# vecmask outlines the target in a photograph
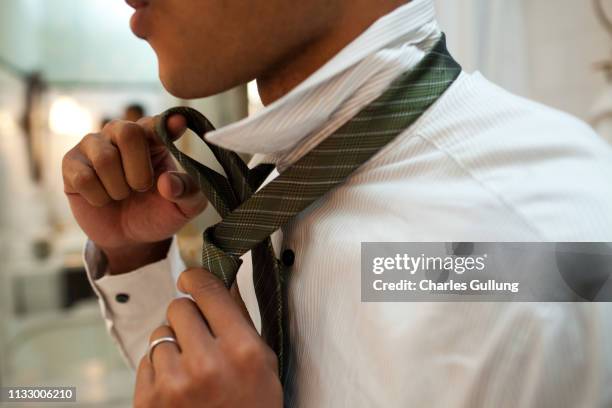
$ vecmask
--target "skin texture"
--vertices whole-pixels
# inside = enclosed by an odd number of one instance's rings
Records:
[[[211,274],[198,269],[190,269],[181,274],[178,285],[181,290],[191,295],[194,301],[183,298],[174,300],[169,306],[167,314],[168,326],[161,326],[152,333],[151,341],[165,336],[175,337],[181,347],[171,343],[163,343],[154,350],[151,363],[147,358],[142,358],[137,376],[134,403],[135,408],[164,407],[180,408],[201,407],[234,407],[273,408],[282,406],[282,389],[277,374],[277,363],[275,355],[262,340],[252,326],[245,309],[239,307],[220,281]]]
[[[257,78],[263,102],[268,104],[282,96],[311,74],[380,17],[407,1],[401,0],[312,0],[305,1],[283,0],[150,0],[137,24],[132,19],[132,28],[151,45],[158,58],[160,79],[169,92],[181,98],[192,98],[212,95]]]
[[[152,0],[147,7],[141,34],[151,46],[158,57],[160,78],[168,91],[181,98],[193,98],[217,93],[258,77],[291,54],[295,53],[330,30],[340,10],[341,1],[313,0],[301,2],[290,0],[229,1],[211,0]],[[303,19],[307,19],[309,23],[305,25]]]
[[[158,58],[160,79],[169,92],[180,98],[206,97],[256,79],[264,105],[277,100],[313,73],[380,17],[408,0],[127,0],[139,10],[131,22],[132,30],[151,45]],[[65,155],[62,165],[65,192],[76,220],[87,235],[107,257],[109,274],[122,274],[166,257],[171,237],[206,207],[206,200],[188,175],[178,172],[168,152],[153,132],[154,117],[146,117],[136,121],[111,121],[98,133],[87,135]],[[138,408],[161,407],[282,407],[282,396],[273,354],[251,325],[236,289],[230,295],[213,275],[202,269],[191,269],[181,275],[178,288],[192,295],[196,302],[183,299],[172,302],[168,310],[169,326],[160,327],[151,335],[152,340],[167,335],[177,336],[180,347],[164,343],[155,350],[153,364],[144,359],[140,365],[134,403]],[[184,118],[175,115],[167,124],[177,139],[185,130]]]
[[[145,118],[135,123],[124,121],[114,121],[105,126],[101,133],[88,135],[64,156],[62,164],[64,187],[72,212],[83,231],[103,252],[107,257],[111,274],[124,273],[163,258],[169,246],[169,239],[191,219],[201,213],[207,204],[204,196],[190,177],[177,171],[169,153],[153,132],[154,118]],[[175,116],[168,125],[177,136],[185,130],[184,118]]]

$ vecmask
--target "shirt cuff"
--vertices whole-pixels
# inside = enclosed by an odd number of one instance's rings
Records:
[[[105,258],[99,249],[90,240],[86,243],[84,253],[84,263],[88,278],[94,291],[98,297],[102,314],[105,320],[107,328],[123,355],[131,366],[135,367],[145,351],[148,340],[148,335],[158,326],[165,323],[166,310],[170,302],[180,294],[176,288],[176,280],[185,267],[179,252],[177,240],[174,237],[165,259],[144,266],[128,273],[116,275],[108,274]]]
[[[173,265],[181,262],[177,241],[174,237],[167,255],[164,259],[144,266],[128,273],[113,275],[108,274],[106,262],[103,255],[93,242],[87,241],[85,248],[85,265],[90,282],[96,293],[104,301],[108,317],[137,317],[150,312],[151,308],[170,301],[178,295],[176,287],[176,279],[179,273],[184,269],[184,265]]]

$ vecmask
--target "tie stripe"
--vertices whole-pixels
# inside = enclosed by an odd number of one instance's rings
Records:
[[[214,129],[208,120],[198,112],[186,107],[173,108],[163,113],[158,120],[156,129],[159,136],[181,164],[198,182],[204,193],[222,217],[221,222],[206,229],[203,235],[202,265],[223,280],[228,289],[234,283],[236,274],[242,262],[240,256],[251,250],[253,262],[253,280],[260,310],[263,337],[278,356],[281,377],[285,381],[291,363],[287,329],[287,298],[285,294],[289,273],[274,255],[270,235],[331,190],[343,183],[351,174],[418,119],[450,86],[460,74],[461,68],[448,53],[444,35],[436,45],[414,69],[400,76],[382,95],[267,185],[254,193],[273,169],[273,165],[262,165],[250,170],[236,153],[207,143],[226,173],[227,178],[197,162],[177,149],[167,131],[166,122],[171,115],[180,114],[186,118],[187,125],[206,142],[204,134]]]

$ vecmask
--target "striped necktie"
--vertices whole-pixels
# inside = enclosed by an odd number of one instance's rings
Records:
[[[269,236],[336,186],[340,185],[352,173],[419,118],[450,86],[462,71],[447,51],[444,34],[441,39],[416,67],[397,78],[383,94],[330,136],[272,181],[260,188],[261,184],[273,169],[273,165],[261,165],[250,170],[237,154],[206,142],[204,134],[214,129],[206,118],[195,110],[183,107],[173,108],[160,115],[156,128],[158,135],[187,172],[195,178],[206,196],[222,218],[221,222],[206,229],[203,235],[202,265],[223,281],[228,289],[233,284],[244,254],[251,250],[253,262],[253,279],[262,322],[261,335],[278,356],[280,374],[284,383],[288,373],[289,353],[286,288],[288,279],[288,271],[275,256]],[[188,127],[205,141],[227,175],[222,175],[194,160],[177,149],[166,129],[166,119],[175,114],[184,115]]]

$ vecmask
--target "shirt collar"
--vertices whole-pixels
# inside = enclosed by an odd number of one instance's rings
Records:
[[[350,96],[350,91],[361,84],[353,83],[352,87],[336,86],[333,80],[367,58],[387,48],[422,43],[438,30],[433,0],[414,0],[382,17],[317,71],[291,91],[276,101],[250,117],[221,128],[207,134],[206,139],[212,143],[230,150],[250,154],[272,154],[287,150],[294,146],[304,137],[322,126],[339,106]]]

